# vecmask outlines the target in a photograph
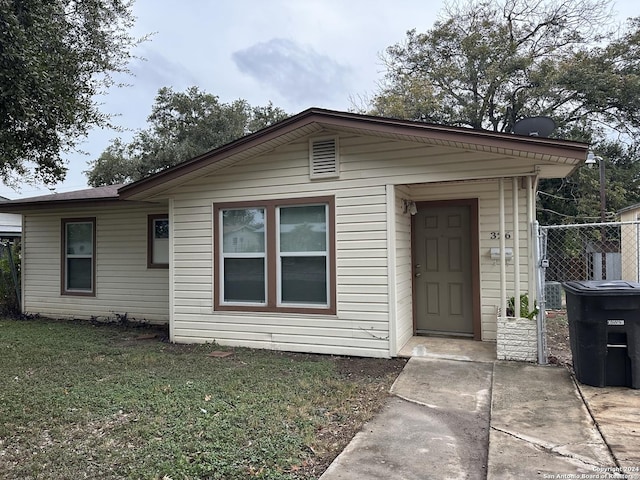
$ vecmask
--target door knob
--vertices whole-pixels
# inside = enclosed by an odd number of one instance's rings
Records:
[[[422,274],[419,272],[418,271],[415,275],[415,277],[421,277]]]

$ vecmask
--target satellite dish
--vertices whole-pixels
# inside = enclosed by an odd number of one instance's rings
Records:
[[[543,137],[547,137],[552,133],[556,126],[555,122],[552,118],[540,116],[538,117],[530,117],[522,119],[515,123],[513,133],[520,135]]]

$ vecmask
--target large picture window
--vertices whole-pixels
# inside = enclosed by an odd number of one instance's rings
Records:
[[[62,277],[62,294],[95,295],[95,217],[86,219],[62,219]]]
[[[221,310],[239,310],[296,311],[331,313],[335,312],[334,206],[333,197],[316,198],[249,203],[219,204],[214,206],[216,233],[214,244],[218,264],[215,273],[215,308]]]

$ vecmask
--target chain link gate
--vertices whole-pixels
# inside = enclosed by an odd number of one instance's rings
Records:
[[[542,316],[541,320],[543,348],[546,353],[545,337],[546,333],[545,311],[550,310],[561,310],[565,308],[562,283],[569,281],[600,280],[625,280],[640,283],[640,221],[634,222],[616,222],[564,225],[541,226],[537,227],[537,262],[539,283],[538,300]]]

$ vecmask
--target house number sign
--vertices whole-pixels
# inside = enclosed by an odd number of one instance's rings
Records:
[[[500,232],[490,232],[490,239],[492,240],[496,240],[500,238]],[[504,234],[505,239],[510,239],[511,237],[511,232],[505,232],[505,236]]]

